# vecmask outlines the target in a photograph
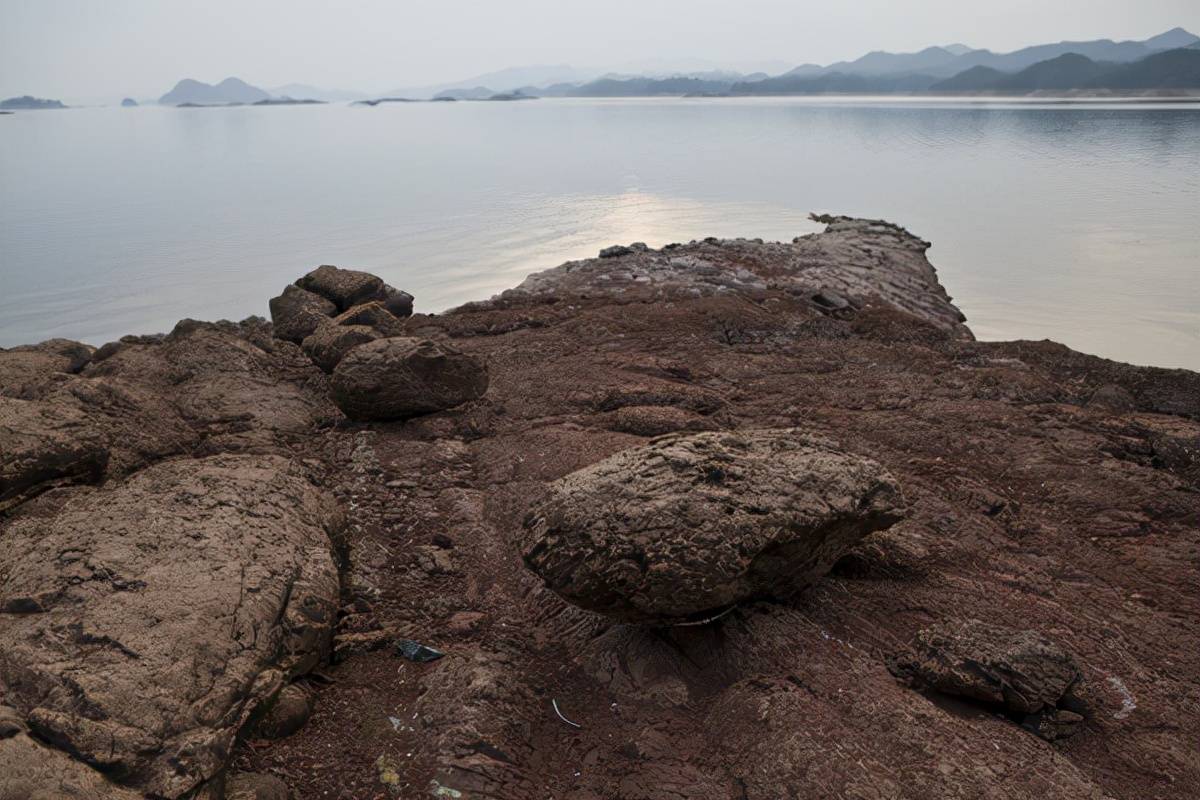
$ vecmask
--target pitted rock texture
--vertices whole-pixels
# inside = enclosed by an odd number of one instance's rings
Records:
[[[480,397],[487,391],[488,373],[482,363],[447,344],[408,337],[394,337],[376,341],[356,347],[343,358],[334,371],[331,386],[333,401],[351,419],[401,419],[455,407]]]
[[[530,276],[519,285],[484,303],[468,304],[464,309],[513,308],[552,300],[604,298],[613,303],[649,302],[727,294],[763,297],[769,292],[782,292],[802,298],[828,313],[876,299],[920,318],[960,339],[973,338],[960,311],[953,305],[925,254],[931,244],[892,223],[843,217],[819,217],[828,227],[824,233],[798,237],[789,243],[742,239],[707,239],[655,250],[642,246],[605,250],[598,259],[571,262]]]
[[[1003,627],[976,620],[946,623],[919,631],[910,651],[898,654],[891,663],[892,672],[936,691],[998,706],[1022,715],[1047,714],[1054,716],[1055,709],[1076,689],[1082,678],[1082,670],[1072,655],[1037,632]],[[1056,732],[1044,738],[1057,738],[1061,733]]]
[[[0,694],[38,737],[106,774],[117,783],[157,797],[178,798],[205,784],[221,771],[238,731],[260,701],[273,696],[292,677],[310,670],[329,654],[341,585],[336,547],[344,525],[332,501],[288,461],[280,457],[243,455],[166,461],[65,505],[55,516],[18,518],[4,529],[0,547]]]
[[[755,597],[790,598],[826,573],[837,558],[866,534],[886,528],[903,517],[903,499],[897,482],[876,462],[839,450],[834,444],[790,429],[661,436],[642,447],[627,450],[556,481],[527,517],[523,559],[553,590],[578,606],[630,622],[668,623],[701,616]]]
[[[327,299],[336,305],[338,311],[343,312],[361,304],[380,301],[389,312],[398,317],[409,316],[412,312],[412,296],[385,283],[377,276],[361,271],[344,269],[324,264],[296,281],[296,286]]]

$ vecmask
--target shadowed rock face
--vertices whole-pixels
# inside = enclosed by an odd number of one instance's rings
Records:
[[[212,778],[222,768],[237,731],[259,703],[273,696],[292,676],[307,671],[328,655],[339,597],[339,574],[332,541],[340,538],[342,522],[330,500],[283,458],[271,456],[217,456],[163,462],[65,507],[54,518],[22,517],[6,527],[0,544],[0,692],[38,736],[124,784],[157,796],[177,798]]]
[[[903,500],[895,480],[877,463],[839,450],[834,444],[787,429],[663,436],[642,447],[630,449],[556,481],[526,519],[525,562],[556,592],[579,606],[626,621],[668,623],[715,612],[737,602],[756,597],[790,598],[829,570],[834,561],[866,534],[888,527],[903,516]]]
[[[375,341],[355,348],[336,366],[331,383],[332,397],[339,408],[351,419],[400,419],[451,408],[481,397],[488,387],[488,373],[480,362],[446,344],[407,337],[396,337]]]

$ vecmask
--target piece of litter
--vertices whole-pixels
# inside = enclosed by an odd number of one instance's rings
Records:
[[[556,699],[552,699],[552,705],[555,712],[560,719],[567,724],[576,728],[581,728],[581,725],[566,718],[559,709]]]
[[[397,654],[413,662],[422,663],[432,662],[443,657],[444,653],[438,650],[408,639],[399,639],[394,643]]]
[[[389,716],[388,719],[392,726],[395,732],[399,732],[401,728],[402,724],[402,720],[392,716]]]

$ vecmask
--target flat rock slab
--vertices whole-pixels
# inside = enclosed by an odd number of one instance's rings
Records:
[[[224,765],[235,736],[260,701],[273,697],[291,677],[309,670],[328,655],[339,596],[339,573],[331,538],[339,538],[342,522],[332,502],[283,457],[227,455],[162,462],[63,508],[56,517],[16,519],[0,539],[0,694],[38,738],[76,756],[121,784],[158,797],[177,798],[210,780]]]
[[[903,517],[903,499],[896,481],[877,462],[839,450],[834,444],[790,429],[667,435],[559,479],[525,519],[524,561],[552,590],[574,604],[629,622],[672,623],[704,615],[753,597],[790,597],[822,576],[845,550],[870,532],[886,528]]]

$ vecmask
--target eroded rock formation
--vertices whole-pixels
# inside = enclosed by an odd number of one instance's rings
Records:
[[[833,443],[792,430],[769,429],[663,436],[640,448],[631,448],[555,482],[525,521],[524,561],[556,592],[577,605],[624,621],[670,623],[718,613],[734,604],[757,597],[790,598],[825,574],[837,559],[868,533],[886,528],[903,517],[903,497],[893,478],[876,462],[844,452]]]
[[[531,277],[517,290],[437,316],[407,315],[405,298],[371,277],[324,269],[278,309],[276,323],[182,323],[167,335],[128,337],[97,349],[62,341],[0,352],[0,401],[18,401],[50,430],[40,445],[27,426],[0,425],[3,476],[26,475],[0,518],[0,632],[0,798],[178,796],[280,798],[418,796],[772,800],[788,796],[1022,798],[1190,797],[1200,778],[1199,739],[1200,607],[1192,561],[1200,540],[1200,375],[1107,362],[1049,342],[974,342],[925,257],[926,243],[891,224],[830,217],[829,231],[788,243],[712,239],[658,249],[629,245]],[[874,462],[905,490],[906,519],[862,539],[798,596],[739,602],[710,624],[664,627],[618,624],[563,600],[521,563],[528,509],[572,475],[650,446],[658,434],[746,435],[792,428]],[[342,358],[398,337],[433,342],[487,367],[487,392],[460,405],[439,404],[403,421],[354,424],[330,400],[330,379],[298,345],[336,317],[382,334]],[[886,660],[928,630],[954,631],[971,619],[1015,627],[1070,654],[1081,678],[1055,700],[1061,680],[1036,681],[1043,707],[1028,728],[1020,711],[898,681]],[[300,626],[323,640],[330,623],[310,618],[306,568],[336,564],[324,515],[329,495],[346,511],[350,563],[337,604],[336,659],[288,691],[317,696],[311,720],[286,738],[264,741],[257,725],[274,691],[324,647],[262,648]],[[629,485],[630,503],[603,509],[607,525],[646,515],[649,503]],[[439,651],[439,659],[415,662],[396,654],[400,639]],[[1003,658],[1000,684],[1024,685],[1024,661]],[[50,472],[17,469],[63,447]],[[179,574],[178,599],[158,588]],[[973,640],[964,660],[991,652]]]

